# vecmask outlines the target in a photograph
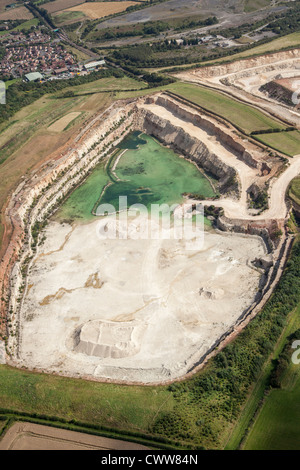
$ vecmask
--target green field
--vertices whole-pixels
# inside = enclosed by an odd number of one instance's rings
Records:
[[[295,381],[291,386],[281,390],[273,390],[267,399],[258,418],[255,423],[254,427],[250,434],[244,447],[247,450],[299,450],[300,446],[300,430],[299,426],[300,420],[300,366],[294,365],[288,373],[293,376]]]
[[[82,12],[76,11],[61,11],[63,12],[59,12],[54,15],[53,16],[55,23],[59,26],[64,24],[68,24],[73,22],[80,21],[88,17]]]
[[[120,150],[128,149],[121,157],[114,172],[112,170],[118,153],[108,162],[101,162],[83,184],[75,190],[61,207],[56,216],[62,219],[88,220],[93,218],[92,212],[97,210],[98,205],[105,203],[111,204],[118,210],[119,196],[127,196],[129,206],[136,203],[144,204],[148,209],[151,204],[170,204],[179,203],[183,201],[182,193],[186,192],[203,195],[212,198],[215,194],[207,178],[191,163],[184,159],[179,158],[174,152],[158,143],[155,139],[144,134],[133,133],[120,144]],[[102,194],[104,188],[108,182],[114,183]]]
[[[289,195],[296,203],[300,205],[300,177],[296,178],[291,182],[291,183],[289,191]]]
[[[293,364],[291,359],[288,368],[284,373],[282,380],[282,385],[281,389],[273,389],[265,399],[265,402],[250,432],[243,448],[247,450],[299,450],[300,446],[300,429],[299,425],[300,421],[300,364]],[[289,334],[299,328],[300,324],[300,307],[295,311],[294,319],[289,330]]]
[[[285,132],[265,134],[260,134],[257,136],[255,136],[257,140],[289,156],[293,156],[299,154],[300,154],[300,131],[292,131],[290,132]]]
[[[146,432],[155,419],[158,412],[171,412],[174,407],[174,401],[171,394],[163,387],[120,386],[66,378],[44,374],[36,374],[0,365],[0,397],[1,409],[8,409],[17,412],[26,412],[30,414],[42,414],[70,420],[75,419],[87,423],[109,427],[117,430],[126,431]]]
[[[178,82],[169,86],[169,90],[222,117],[223,117],[237,127],[241,129],[248,134],[256,130],[279,129],[284,129],[285,127],[278,121],[267,116],[258,110],[228,97],[220,93],[200,86]]]
[[[244,6],[244,11],[247,12],[251,12],[265,7],[270,5],[270,0],[246,0]]]

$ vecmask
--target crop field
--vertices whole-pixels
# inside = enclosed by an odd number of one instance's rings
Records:
[[[28,20],[33,18],[33,16],[29,10],[25,7],[21,6],[22,7],[15,8],[8,11],[1,12],[0,15],[0,21],[13,20],[20,20],[25,19],[23,20]]]
[[[176,83],[169,86],[169,89],[173,92],[185,98],[206,109],[223,117],[236,126],[240,128],[246,133],[250,133],[256,130],[272,129],[276,128],[285,129],[277,120],[268,117],[258,110],[234,100],[217,92],[199,86],[182,83]]]
[[[42,5],[42,8],[45,8],[50,14],[78,5],[83,3],[83,0],[55,0],[55,1],[47,3]]]
[[[299,365],[292,365],[289,372],[291,384],[282,390],[273,390],[267,400],[250,434],[245,446],[245,450],[299,450],[299,445],[300,435],[299,431],[300,413],[300,382]]]
[[[137,2],[131,1],[125,1],[119,2],[116,1],[112,2],[90,2],[84,3],[64,10],[67,11],[78,11],[83,13],[91,19],[97,19],[102,18],[108,16],[112,14],[119,13],[125,11],[128,7],[139,4]]]
[[[290,132],[285,132],[266,134],[261,134],[256,137],[259,141],[289,156],[293,156],[299,154],[300,154],[300,131],[292,131]]]
[[[5,10],[6,5],[10,5],[8,4],[12,3],[12,0],[0,0],[0,12],[6,11]]]

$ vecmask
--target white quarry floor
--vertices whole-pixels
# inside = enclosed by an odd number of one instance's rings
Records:
[[[96,232],[98,220],[91,223],[72,226],[52,221],[46,229],[46,239],[35,259],[28,278],[28,287],[21,314],[20,365],[76,376],[87,376],[145,383],[162,381],[181,376],[188,371],[228,328],[233,325],[245,309],[250,306],[258,289],[260,273],[250,266],[250,261],[264,254],[265,248],[261,238],[205,231],[204,246],[197,251],[186,250],[184,243],[179,240],[100,240]],[[91,321],[95,321],[95,329],[91,328]],[[84,334],[80,337],[79,332],[82,326]]]

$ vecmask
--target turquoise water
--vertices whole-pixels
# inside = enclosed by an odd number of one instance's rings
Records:
[[[115,170],[111,171],[120,153],[113,156],[108,163],[100,163],[82,185],[73,192],[58,211],[58,218],[77,220],[91,220],[100,204],[112,204],[117,211],[119,208],[119,196],[127,196],[128,206],[137,203],[143,204],[149,209],[151,204],[166,204],[170,205],[183,202],[183,194],[188,193],[212,198],[215,194],[207,178],[190,162],[178,156],[171,150],[163,146],[153,137],[135,132],[126,138],[119,146],[120,150],[128,149],[120,158]],[[105,186],[110,183],[109,187]]]

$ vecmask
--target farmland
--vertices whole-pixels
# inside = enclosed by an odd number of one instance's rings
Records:
[[[70,8],[83,3],[83,0],[56,0],[42,5],[42,7],[46,9],[50,14],[69,8]]]
[[[20,6],[22,7],[15,8],[8,11],[2,12],[0,14],[0,21],[13,20],[17,20],[21,19],[25,20],[29,20],[33,18],[33,16],[26,7]]]
[[[64,10],[65,11],[77,12],[81,12],[85,15],[91,19],[97,19],[101,18],[124,11],[131,6],[137,5],[139,3],[132,1],[124,1],[120,2],[114,1],[116,2],[89,2],[78,5]]]

